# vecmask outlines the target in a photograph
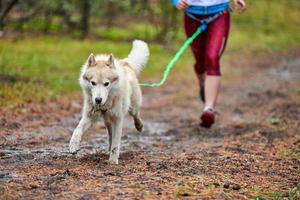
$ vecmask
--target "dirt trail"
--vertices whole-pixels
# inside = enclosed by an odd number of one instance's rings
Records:
[[[84,136],[81,149],[77,155],[69,155],[67,145],[72,132],[80,117],[80,102],[70,102],[63,100],[32,108],[20,108],[18,112],[22,114],[3,113],[1,120],[0,141],[0,199],[160,199],[172,199],[186,196],[192,199],[246,199],[257,196],[270,199],[287,198],[299,195],[300,175],[300,62],[300,58],[287,61],[283,61],[276,65],[263,69],[246,67],[235,70],[234,74],[224,74],[224,84],[217,111],[217,124],[211,129],[198,128],[198,122],[201,106],[194,80],[181,79],[172,85],[170,81],[165,87],[144,90],[145,95],[142,114],[145,124],[145,131],[141,134],[136,132],[130,119],[126,120],[122,142],[122,152],[118,167],[107,164],[108,157],[105,151],[107,145],[105,129],[102,123],[98,124]],[[187,77],[193,77],[193,72],[189,70]]]

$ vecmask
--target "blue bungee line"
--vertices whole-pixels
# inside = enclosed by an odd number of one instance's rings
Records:
[[[163,85],[166,82],[167,78],[169,75],[171,70],[174,66],[175,64],[180,58],[185,51],[197,36],[203,32],[207,29],[207,25],[216,19],[220,16],[226,13],[231,12],[231,9],[229,8],[226,9],[216,14],[206,18],[202,20],[197,19],[196,17],[191,14],[186,12],[187,15],[193,19],[200,22],[201,24],[193,34],[193,35],[188,38],[176,53],[174,57],[171,60],[166,67],[164,71],[163,76],[160,82],[156,83],[142,83],[138,84],[141,86],[156,87]]]

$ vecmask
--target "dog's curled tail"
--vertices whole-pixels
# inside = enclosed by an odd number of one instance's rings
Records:
[[[138,40],[134,40],[132,45],[132,49],[128,56],[128,60],[129,64],[133,67],[134,70],[137,75],[141,72],[147,63],[149,56],[150,55],[148,45],[144,41]]]

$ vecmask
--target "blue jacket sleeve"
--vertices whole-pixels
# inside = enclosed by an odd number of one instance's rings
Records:
[[[178,0],[171,0],[174,7],[175,6],[176,7],[178,3]]]

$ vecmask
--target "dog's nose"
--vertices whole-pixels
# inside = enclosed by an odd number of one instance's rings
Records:
[[[96,104],[100,104],[102,102],[102,98],[99,97],[95,98],[95,100]]]

